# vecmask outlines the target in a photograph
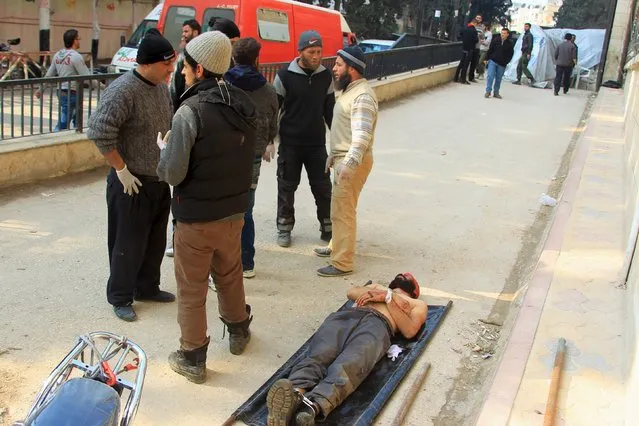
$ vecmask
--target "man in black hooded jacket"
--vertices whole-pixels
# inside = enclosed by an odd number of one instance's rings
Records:
[[[183,71],[188,88],[182,97],[182,103],[173,119],[171,133],[166,144],[158,139],[162,154],[157,170],[159,178],[173,186],[172,213],[177,222],[174,240],[175,246],[175,273],[178,291],[178,320],[181,330],[180,348],[169,356],[169,364],[173,370],[195,383],[206,381],[206,358],[208,345],[206,307],[209,272],[213,275],[221,320],[228,328],[231,354],[240,355],[250,340],[249,326],[252,320],[250,305],[246,305],[242,273],[240,237],[244,221],[243,216],[249,205],[249,194],[252,177],[252,165],[255,147],[255,106],[245,92],[223,81],[223,74],[228,70],[231,57],[231,42],[223,33],[214,31],[205,33],[191,41],[185,48],[185,65]]]

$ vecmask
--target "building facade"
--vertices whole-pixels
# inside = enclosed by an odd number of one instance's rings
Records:
[[[55,51],[63,47],[62,37],[65,31],[71,28],[79,30],[81,41],[80,52],[90,52],[91,48],[93,13],[93,0],[2,0],[0,4],[0,42],[19,37],[22,43],[14,49],[24,52],[39,52],[40,2],[48,2],[51,11],[50,44],[50,50]],[[98,58],[103,59],[111,58],[120,47],[120,38],[123,33],[127,38],[146,15],[158,4],[158,0],[98,0],[98,19],[100,31]]]

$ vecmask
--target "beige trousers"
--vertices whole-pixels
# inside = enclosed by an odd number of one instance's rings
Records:
[[[335,182],[333,186],[331,204],[332,239],[329,245],[331,252],[331,264],[336,268],[342,271],[353,271],[357,226],[356,210],[360,194],[373,166],[373,155],[367,154],[360,165],[356,168],[352,177],[349,181],[339,184]],[[344,158],[336,158],[335,163],[341,162]]]

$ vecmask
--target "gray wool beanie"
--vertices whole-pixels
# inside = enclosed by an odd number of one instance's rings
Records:
[[[314,47],[322,47],[322,40],[320,35],[317,31],[313,30],[304,31],[300,36],[298,43],[298,51],[302,51],[307,48]]]
[[[190,56],[206,70],[217,75],[223,75],[229,69],[229,65],[231,61],[232,47],[229,38],[221,32],[217,31],[212,31],[201,34],[189,42],[186,47],[186,53]]]

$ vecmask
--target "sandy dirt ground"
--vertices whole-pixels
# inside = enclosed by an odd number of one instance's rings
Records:
[[[455,302],[450,313],[414,368],[432,367],[406,423],[412,425],[470,425],[498,356],[484,360],[482,354],[498,351],[500,327],[477,322],[489,318],[501,325],[536,259],[536,245],[543,236],[548,214],[540,214],[539,196],[556,182],[587,100],[587,93],[575,92],[556,98],[551,91],[503,84],[503,100],[484,99],[481,85],[465,86],[453,84],[382,106],[375,146],[375,166],[362,194],[358,214],[358,254],[355,274],[344,279],[317,278],[315,270],[326,262],[312,255],[312,249],[320,243],[312,198],[305,176],[296,197],[297,219],[292,248],[282,249],[275,244],[276,179],[274,163],[264,165],[256,200],[257,278],[244,282],[255,316],[252,340],[244,356],[231,356],[217,316],[217,299],[209,293],[209,380],[203,385],[193,385],[171,371],[165,359],[179,345],[175,305],[135,304],[140,320],[130,325],[115,318],[104,297],[107,275],[105,169],[0,192],[0,423],[6,424],[25,415],[42,381],[72,347],[78,334],[99,329],[127,335],[145,349],[150,361],[136,425],[219,425],[240,405],[311,335],[326,315],[342,305],[348,287],[371,280],[386,283],[398,272],[411,271],[422,284],[424,298],[431,304]],[[377,421],[389,425],[408,388],[404,382]],[[175,291],[173,260],[166,258],[162,268],[164,289]]]

